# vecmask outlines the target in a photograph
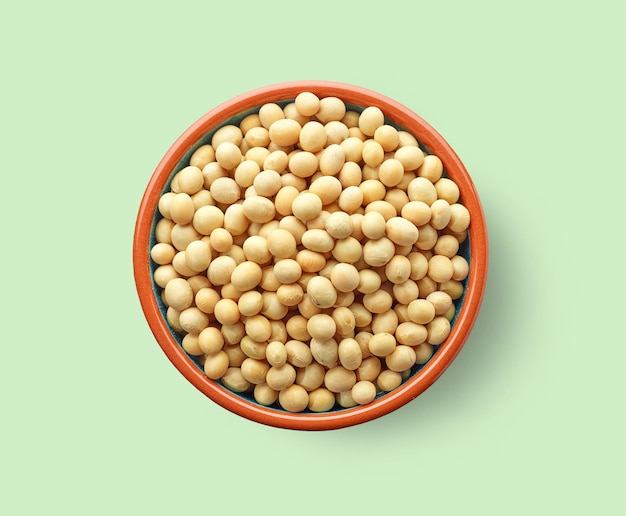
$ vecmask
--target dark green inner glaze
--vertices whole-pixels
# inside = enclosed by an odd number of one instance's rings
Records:
[[[229,119],[208,133],[189,149],[173,170],[161,194],[162,195],[170,190],[171,180],[177,172],[188,165],[191,157],[197,148],[206,144],[210,144],[213,134],[221,127],[227,125],[238,125],[248,115],[258,113],[259,107],[241,113]],[[172,329],[167,321],[166,314],[167,308],[163,303],[161,297],[162,289],[152,280],[152,286],[160,311],[170,331],[181,348],[184,335]],[[464,257],[469,263],[470,255],[469,236],[460,246],[458,254]],[[156,243],[154,234],[157,222],[162,218],[157,209],[152,222],[150,245],[151,249]],[[451,326],[454,326],[464,302],[465,294],[465,289],[463,295],[455,301],[456,309],[455,315],[451,322]],[[236,393],[232,393],[252,403],[257,403],[251,392],[243,393]],[[346,109],[360,113],[364,108],[346,102]],[[414,376],[426,364],[416,365],[412,368],[410,377]],[[190,360],[203,372],[202,366],[198,363],[198,358],[187,354]],[[400,130],[404,130],[402,127],[387,118],[384,122]],[[269,408],[285,412],[276,402]],[[283,107],[294,100],[275,102]],[[421,149],[427,154],[431,152],[419,141]],[[151,261],[150,265],[152,274],[158,265]],[[348,409],[336,406],[332,411],[339,411]],[[377,395],[377,399],[388,394],[383,392]],[[435,346],[434,357],[441,346]],[[463,282],[464,290],[467,286],[467,277]],[[444,177],[448,176],[444,168]],[[219,380],[215,382],[222,385]]]

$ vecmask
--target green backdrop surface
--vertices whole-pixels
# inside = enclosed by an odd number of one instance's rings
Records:
[[[4,514],[305,514],[623,514],[624,444],[624,337],[621,329],[625,282],[622,272],[625,170],[623,155],[625,101],[623,8],[619,2],[413,2],[176,2],[166,6],[145,2],[109,2],[99,5],[61,0],[56,3],[33,2],[4,6],[0,17],[2,53],[1,139],[2,145],[2,327],[0,458],[0,511]],[[490,237],[490,273],[482,311],[465,349],[435,385],[407,406],[378,420],[344,430],[316,433],[281,430],[255,424],[221,409],[191,386],[166,359],[146,325],[135,291],[131,259],[134,222],[143,191],[157,163],[176,138],[202,114],[235,95],[267,84],[298,79],[324,79],[361,85],[395,99],[417,112],[443,135],[465,163],[482,198]]]

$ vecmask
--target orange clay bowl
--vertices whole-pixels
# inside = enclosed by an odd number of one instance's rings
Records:
[[[419,116],[401,104],[378,93],[356,86],[340,83],[320,81],[300,81],[276,84],[260,88],[238,96],[209,111],[186,130],[164,155],[150,179],[141,202],[136,221],[133,251],[134,276],[141,305],[150,328],[166,356],[186,379],[214,402],[240,416],[265,425],[296,430],[330,430],[360,424],[388,414],[415,399],[438,379],[456,357],[465,343],[478,316],[485,288],[488,263],[488,241],[484,214],[474,185],[462,162],[444,138]],[[250,394],[233,392],[205,375],[200,365],[182,349],[180,336],[169,327],[165,317],[165,307],[160,298],[160,289],[153,282],[152,274],[154,267],[150,257],[150,249],[154,242],[154,227],[160,216],[157,208],[158,200],[169,188],[170,181],[176,172],[187,165],[193,150],[208,142],[216,129],[227,124],[238,124],[243,117],[258,110],[263,103],[274,102],[284,105],[303,91],[310,91],[319,97],[334,96],[344,100],[348,109],[359,111],[368,106],[377,106],[383,111],[387,122],[414,135],[425,152],[437,155],[443,163],[445,176],[453,180],[460,189],[460,202],[469,210],[471,219],[467,238],[458,252],[470,262],[463,296],[455,302],[457,309],[449,336],[436,350],[431,359],[424,365],[414,367],[410,375],[396,390],[380,394],[370,404],[348,408],[336,408],[326,413],[290,413],[277,406],[261,406]]]

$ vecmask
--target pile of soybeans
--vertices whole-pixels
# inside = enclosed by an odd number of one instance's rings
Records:
[[[387,121],[378,106],[351,108],[340,99],[302,92],[292,101],[265,104],[236,124],[223,125],[183,163],[160,199],[151,255],[154,281],[164,307],[168,324],[180,337],[182,346],[209,378],[264,405],[295,412],[320,412],[368,404],[381,394],[393,390],[430,359],[449,334],[470,266],[458,250],[467,237],[470,215],[460,202],[458,186],[445,175],[440,158],[424,151],[413,135]]]

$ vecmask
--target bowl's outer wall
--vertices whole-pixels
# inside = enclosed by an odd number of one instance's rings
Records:
[[[480,310],[487,278],[488,260],[488,240],[485,218],[475,186],[459,157],[439,133],[419,116],[401,104],[380,94],[358,86],[326,81],[296,81],[263,87],[235,97],[205,114],[185,131],[169,149],[156,168],[147,186],[137,215],[133,246],[133,262],[136,285],[141,305],[150,328],[163,351],[176,368],[198,389],[215,402],[234,413],[257,422],[276,427],[303,430],[328,430],[350,426],[372,420],[394,411],[415,398],[433,384],[459,353],[468,338]],[[361,106],[378,106],[387,117],[410,132],[432,153],[440,157],[447,175],[460,187],[461,201],[470,212],[471,222],[469,230],[470,254],[470,268],[463,306],[448,338],[433,357],[417,374],[395,390],[367,405],[339,411],[320,414],[296,414],[270,409],[248,401],[227,391],[204,375],[187,356],[173,337],[160,311],[153,292],[149,252],[152,223],[159,198],[175,167],[187,152],[207,133],[233,116],[266,103],[295,98],[301,91],[309,91],[321,97],[335,96],[349,103]]]

